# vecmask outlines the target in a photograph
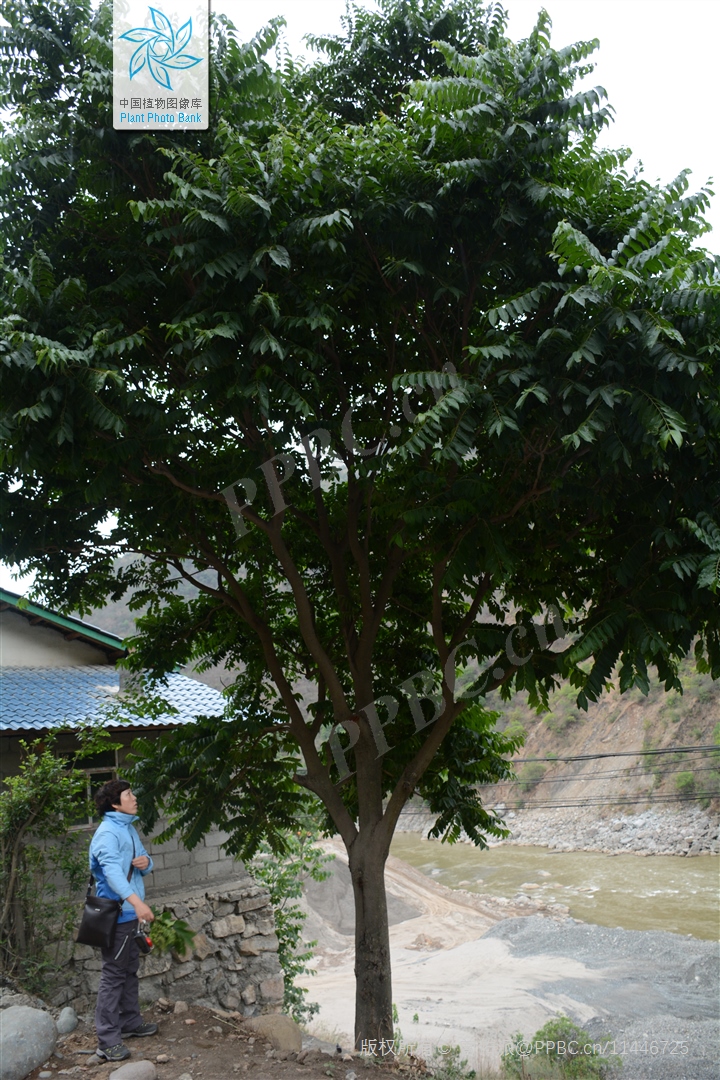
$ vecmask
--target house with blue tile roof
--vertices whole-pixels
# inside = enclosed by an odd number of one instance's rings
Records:
[[[217,690],[181,673],[171,673],[157,691],[171,709],[147,715],[129,714],[122,720],[128,674],[115,666],[127,653],[120,638],[82,620],[61,615],[0,588],[0,778],[16,773],[21,757],[20,740],[42,737],[43,733],[63,726],[58,736],[59,752],[73,748],[72,728],[98,721],[110,728],[121,749],[83,761],[89,793],[120,771],[133,739],[194,721],[198,715],[223,715],[224,699]],[[242,865],[221,850],[227,834],[213,829],[189,852],[175,836],[160,845],[145,835],[144,842],[155,863],[147,887],[147,899],[178,918],[188,919],[196,934],[191,955],[146,957],[140,969],[141,1000],[152,1001],[164,994],[211,1007],[242,1011],[245,1016],[282,1011],[285,979],[278,958],[278,944],[269,892],[255,882]],[[50,1001],[56,1008],[71,1001],[78,1012],[91,1011],[100,976],[96,952],[87,946],[68,943],[70,951]],[[77,823],[77,833],[88,835],[98,823],[90,819]]]
[[[134,738],[193,721],[199,715],[222,715],[225,703],[220,692],[180,672],[171,673],[157,691],[171,709],[148,716],[127,713],[122,720],[123,692],[128,689],[129,673],[115,666],[127,654],[122,639],[78,618],[63,615],[23,599],[17,594],[0,588],[0,778],[16,773],[21,757],[20,741],[35,738],[50,730],[63,727],[58,744],[60,752],[73,748],[72,728],[99,721],[112,730],[120,748],[85,761],[89,793],[120,772]],[[182,851],[175,840],[153,853],[156,869],[152,877],[154,890],[235,875],[238,866],[219,849],[224,834],[212,833],[194,852]],[[91,830],[97,823],[90,817],[77,826]]]

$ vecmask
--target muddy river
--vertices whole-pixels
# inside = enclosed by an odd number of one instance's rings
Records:
[[[408,833],[396,834],[390,852],[446,886],[512,899],[519,893],[547,902],[565,904],[574,918],[604,926],[646,930],[663,930],[708,939],[718,938],[720,906],[720,856],[704,857],[608,855],[597,852],[554,852],[541,847],[500,846],[482,852],[466,844],[446,845]]]

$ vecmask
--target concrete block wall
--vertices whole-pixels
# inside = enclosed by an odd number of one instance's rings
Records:
[[[156,839],[143,837],[146,849],[152,856],[154,867],[152,873],[146,877],[145,881],[149,902],[161,900],[165,891],[184,885],[196,885],[209,881],[213,883],[236,877],[244,872],[242,863],[222,851],[221,846],[228,838],[228,834],[219,830],[213,830],[203,838],[196,847],[189,851],[174,837],[161,844]],[[156,830],[156,836],[162,832],[162,822]]]

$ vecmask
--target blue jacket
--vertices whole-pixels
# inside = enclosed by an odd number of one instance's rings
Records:
[[[147,868],[143,872],[134,867],[129,881],[127,877],[133,858],[143,855],[148,855],[133,824],[137,818],[119,811],[111,811],[105,814],[91,841],[89,852],[90,870],[96,880],[97,896],[126,900],[133,893],[143,900],[145,893],[143,877],[152,871],[153,863],[151,858]],[[124,901],[118,922],[131,921],[137,917],[131,904]]]

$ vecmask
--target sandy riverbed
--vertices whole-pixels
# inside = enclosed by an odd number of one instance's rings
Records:
[[[529,909],[444,888],[397,859],[390,859],[387,867],[393,963],[393,994],[404,1039],[429,1058],[434,1047],[459,1044],[471,1068],[496,1069],[503,1048],[517,1030],[530,1037],[553,1016],[564,1013],[596,1037],[614,1036],[616,1052],[623,1056],[623,1080],[713,1080],[718,1074],[718,943],[663,932],[629,931],[588,925],[568,918],[561,910]],[[309,982],[311,999],[321,1004],[319,1023],[326,1034],[333,1031],[347,1044],[352,1042],[354,995],[351,888],[341,845],[327,844],[336,855],[332,879],[309,887],[306,935],[319,941],[317,973]]]

